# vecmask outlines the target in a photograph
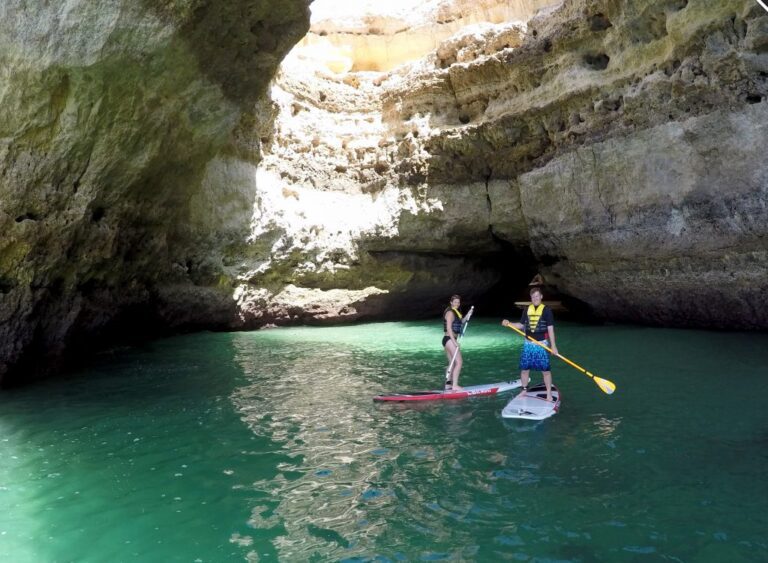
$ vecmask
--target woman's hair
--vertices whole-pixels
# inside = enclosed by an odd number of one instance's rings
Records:
[[[451,302],[455,299],[457,299],[461,300],[460,296],[456,294],[453,294],[449,300],[449,302]]]
[[[543,296],[543,293],[539,287],[532,287],[529,292],[530,295],[533,295],[533,293],[537,292],[541,295]]]

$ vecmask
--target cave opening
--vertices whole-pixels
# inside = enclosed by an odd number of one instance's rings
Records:
[[[582,322],[592,322],[596,320],[589,305],[563,291],[554,280],[543,274],[546,268],[542,262],[538,260],[529,247],[506,243],[504,249],[497,253],[483,257],[481,262],[498,276],[498,281],[487,290],[472,297],[477,314],[483,317],[506,318],[514,320],[519,316],[525,305],[530,302],[529,291],[534,285],[542,290],[544,297],[544,302],[554,308],[557,318],[567,320],[574,320]]]

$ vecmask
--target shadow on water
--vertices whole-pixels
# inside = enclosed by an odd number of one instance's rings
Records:
[[[273,479],[278,473],[276,466],[289,459],[277,445],[246,430],[228,398],[243,373],[233,359],[231,334],[199,334],[158,341],[140,348],[102,355],[84,372],[0,395],[0,425],[5,455],[0,455],[0,481],[9,512],[0,517],[1,551],[18,554],[14,561],[55,561],[65,557],[80,561],[119,560],[136,557],[175,561],[181,552],[206,560],[242,560],[255,497],[248,487],[256,480]]]

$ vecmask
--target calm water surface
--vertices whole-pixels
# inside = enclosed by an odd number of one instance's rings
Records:
[[[375,405],[370,398],[380,392],[430,388],[442,381],[443,360],[440,323],[387,323],[331,328],[302,328],[228,334],[198,334],[159,341],[142,348],[109,352],[81,373],[0,395],[0,560],[13,562],[88,561],[689,561],[768,561],[768,335],[712,333],[628,327],[558,326],[560,352],[619,386],[614,396],[604,395],[590,379],[559,361],[553,368],[564,399],[561,413],[546,422],[504,421],[499,414],[510,395],[422,405]],[[474,320],[465,337],[463,385],[515,378],[521,339],[492,321]]]

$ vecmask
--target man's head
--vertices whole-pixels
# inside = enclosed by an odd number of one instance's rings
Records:
[[[537,306],[541,303],[543,296],[541,289],[537,287],[533,287],[530,291],[531,300],[534,305]]]

